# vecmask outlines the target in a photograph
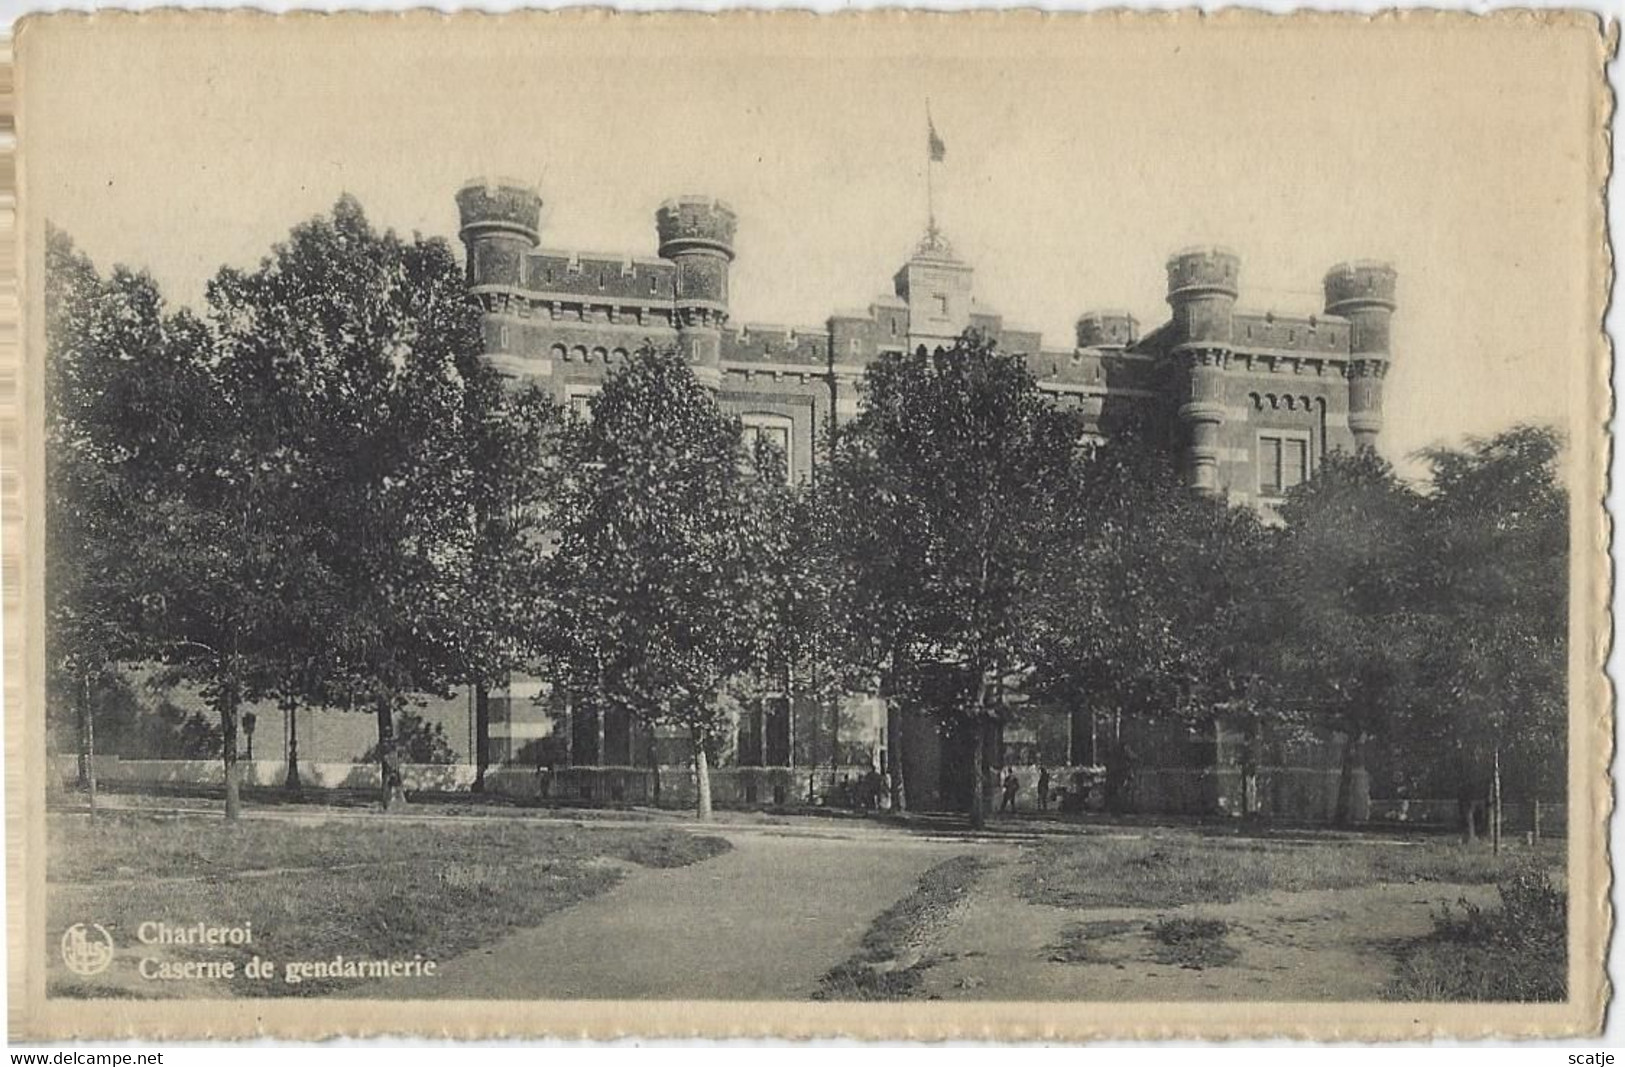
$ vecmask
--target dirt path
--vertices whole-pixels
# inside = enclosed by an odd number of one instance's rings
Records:
[[[956,851],[954,847],[899,835],[869,835],[841,840],[805,834],[726,833],[734,847],[730,853],[689,867],[665,870],[634,869],[619,886],[487,947],[441,963],[438,979],[381,984],[356,992],[363,996],[522,999],[556,998],[806,999],[826,970],[852,953],[873,918],[913,889],[921,872]]]
[[[1432,929],[1429,910],[1462,897],[1481,904],[1495,900],[1495,887],[1423,883],[1262,895],[1230,903],[1164,908],[1064,908],[1024,902],[1017,884],[1022,865],[1016,862],[988,871],[954,928],[939,942],[940,961],[929,970],[922,995],[950,1000],[1060,999],[1130,1001],[1213,1000],[1305,1001],[1310,1000],[1375,1001],[1394,970],[1390,945],[1424,935]],[[1146,928],[1160,918],[1220,919],[1230,924],[1225,943],[1240,952],[1228,965],[1196,970],[1154,960],[1159,945]],[[1082,962],[1060,961],[1066,929],[1087,923],[1087,945]]]

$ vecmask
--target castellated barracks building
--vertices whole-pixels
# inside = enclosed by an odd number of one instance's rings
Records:
[[[483,309],[486,356],[504,375],[545,386],[560,402],[582,411],[605,377],[645,342],[677,348],[751,435],[768,436],[788,455],[791,479],[815,478],[827,433],[858,413],[864,368],[882,354],[950,346],[969,327],[985,332],[1004,351],[1021,356],[1053,402],[1083,412],[1089,434],[1102,438],[1129,424],[1160,436],[1179,454],[1192,485],[1270,510],[1288,489],[1309,477],[1327,452],[1373,444],[1381,428],[1381,388],[1389,360],[1397,274],[1386,263],[1345,262],[1325,273],[1323,308],[1297,316],[1242,307],[1242,264],[1235,253],[1215,246],[1182,250],[1167,259],[1168,320],[1147,331],[1126,311],[1084,310],[1067,345],[1047,345],[1039,333],[1015,328],[974,298],[974,272],[932,228],[881,294],[862,310],[833,312],[823,323],[794,328],[736,323],[730,315],[729,286],[739,220],[727,204],[705,197],[673,198],[654,213],[654,254],[603,254],[548,249],[539,228],[542,200],[535,188],[508,181],[475,181],[456,193],[469,282]],[[885,763],[885,705],[859,697],[834,710],[788,696],[765,701],[742,719],[737,745],[718,775],[719,800],[763,804],[803,798],[837,774],[855,775]],[[491,763],[546,761],[556,767],[553,786],[570,796],[645,799],[649,765],[686,763],[676,739],[640,737],[636,724],[567,705],[516,679],[512,690],[492,696],[489,718]],[[1243,798],[1232,737],[1223,731],[1154,747],[1170,766],[1141,769],[1136,787],[1146,808],[1209,810],[1272,809],[1309,816],[1331,812],[1338,768],[1335,742],[1276,751],[1270,796]],[[1005,763],[1056,768],[1099,765],[1108,725],[1070,708],[1018,712],[1001,745]],[[923,717],[914,716],[904,737],[905,776],[914,806],[956,802],[966,788],[955,751],[969,740],[935,736]]]

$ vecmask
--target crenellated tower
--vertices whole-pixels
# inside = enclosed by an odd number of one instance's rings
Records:
[[[1373,448],[1382,426],[1382,388],[1391,358],[1391,320],[1396,307],[1397,272],[1387,262],[1355,261],[1334,266],[1324,277],[1325,312],[1345,318],[1350,324],[1348,376],[1349,392],[1348,424],[1357,448]]]
[[[737,220],[733,209],[720,200],[697,196],[686,196],[666,201],[656,213],[660,256],[676,264],[674,307],[679,347],[701,383],[714,390],[721,386],[721,333],[728,320],[729,276]]]
[[[1136,318],[1126,310],[1112,309],[1085,312],[1076,322],[1076,344],[1079,349],[1102,348],[1125,348],[1139,341],[1139,324]]]
[[[461,224],[459,234],[467,250],[467,273],[470,286],[503,286],[518,289],[525,284],[524,269],[525,259],[538,243],[542,199],[535,187],[520,182],[501,179],[475,179],[465,184],[456,195]]]
[[[1225,417],[1225,376],[1232,353],[1234,308],[1238,294],[1239,256],[1222,247],[1199,247],[1180,251],[1167,260],[1168,300],[1172,310],[1172,326],[1176,340],[1172,353],[1185,371],[1186,390],[1178,413],[1186,434],[1189,477],[1192,485],[1205,493],[1219,492],[1220,429]]]

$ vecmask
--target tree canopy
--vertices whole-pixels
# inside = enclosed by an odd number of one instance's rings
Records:
[[[723,412],[677,352],[644,346],[608,378],[590,404],[590,418],[578,418],[560,442],[557,542],[544,578],[550,597],[541,639],[551,670],[574,699],[601,710],[617,708],[647,724],[684,727],[698,763],[700,813],[710,813],[706,750],[720,740],[732,720],[728,686],[764,667],[764,617],[769,615],[768,562],[779,537],[773,520],[782,516],[782,477],[777,469],[762,470],[745,454],[739,420]]]
[[[1120,724],[1210,731],[1222,718],[1256,739],[1337,735],[1344,759],[1338,818],[1362,817],[1356,782],[1372,745],[1393,788],[1482,798],[1490,767],[1526,796],[1559,794],[1566,748],[1569,503],[1560,475],[1561,437],[1527,425],[1424,454],[1429,476],[1411,485],[1373,451],[1327,454],[1276,510],[1244,507],[1191,490],[1163,433],[1129,424],[1104,443],[1086,438],[1080,413],[1044,395],[1024,362],[973,330],[947,348],[881,356],[864,372],[861,411],[820,444],[814,479],[787,480],[786,456],[745,432],[678,354],[646,345],[606,376],[585,415],[566,415],[543,387],[505,380],[484,357],[480,308],[445,241],[378,231],[350,197],[299,225],[253,270],[222,269],[208,287],[203,315],[168,308],[152,278],[118,266],[104,276],[60,231],[49,232],[46,273],[48,682],[53,701],[88,739],[98,702],[121,724],[132,700],[118,673],[136,663],[202,690],[217,714],[229,812],[236,812],[237,711],[249,699],[363,708],[375,716],[386,805],[402,800],[400,717],[411,694],[499,686],[516,670],[542,675],[580,708],[687,734],[706,811],[708,761],[720,752],[740,703],[772,690],[819,697],[878,692],[971,745],[969,780],[981,780],[991,728],[1020,700],[1094,709]],[[414,726],[406,756],[447,753]],[[180,720],[191,747],[215,743],[208,727]]]
[[[865,371],[862,412],[841,432],[833,477],[841,486],[834,498],[851,503],[848,559],[854,575],[846,585],[853,622],[863,627],[854,648],[886,675],[893,697],[926,704],[942,717],[944,727],[975,731],[973,782],[980,780],[988,725],[1002,715],[999,693],[1007,677],[1032,661],[1030,634],[1022,625],[1022,605],[1038,588],[1047,554],[1057,548],[1057,513],[1075,497],[1077,454],[1082,427],[1076,415],[1047,402],[1021,358],[1000,352],[988,337],[969,332],[952,348],[882,356]],[[972,822],[983,818],[981,790],[973,789]]]

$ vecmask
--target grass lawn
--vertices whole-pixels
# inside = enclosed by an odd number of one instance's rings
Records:
[[[1534,849],[1516,846],[1497,856],[1485,845],[1468,847],[1454,841],[1432,840],[1412,844],[1326,840],[1308,843],[1206,838],[1193,834],[1165,833],[1138,839],[1076,837],[1045,842],[1030,850],[1017,882],[1021,896],[1030,903],[1076,909],[1127,907],[1147,909],[1226,904],[1265,893],[1357,888],[1389,883],[1430,883],[1442,888],[1494,884],[1502,906],[1481,908],[1466,901],[1433,910],[1433,934],[1390,946],[1398,969],[1381,994],[1386,999],[1420,1001],[1553,1001],[1566,997],[1566,893],[1551,880],[1564,861],[1564,842],[1547,842]],[[1151,927],[1157,962],[1204,969],[1232,964],[1240,955],[1224,922],[1190,915],[1158,919]],[[1100,941],[1123,934],[1129,924],[1104,920],[1071,924],[1049,949],[1055,962],[1100,963]]]
[[[141,978],[136,967],[142,955],[170,960],[235,960],[239,970],[255,954],[278,962],[334,958],[448,960],[615,885],[628,867],[681,867],[728,851],[726,840],[667,828],[596,828],[516,821],[422,824],[408,821],[343,819],[309,824],[265,820],[227,824],[223,819],[109,813],[96,816],[54,815],[48,819],[48,889],[50,993],[61,996],[168,996],[319,995],[343,990],[346,980],[268,981],[155,981]],[[63,966],[53,938],[75,922],[96,922],[107,928],[120,950],[111,969],[93,978],[77,978]],[[136,928],[148,921],[175,925],[254,926],[251,946],[142,946]]]
[[[1451,841],[1432,840],[1413,844],[1324,841],[1310,843],[1201,837],[1195,834],[1168,833],[1137,839],[1078,836],[1047,841],[1034,848],[1020,882],[1022,896],[1032,903],[1074,908],[1127,907],[1169,907],[1199,903],[1225,903],[1266,892],[1345,888],[1383,883],[1434,882],[1456,884],[1486,884],[1498,881],[1531,858],[1526,848],[1494,856],[1487,847],[1467,847]],[[1548,866],[1562,865],[1563,842],[1539,845],[1534,858]]]

